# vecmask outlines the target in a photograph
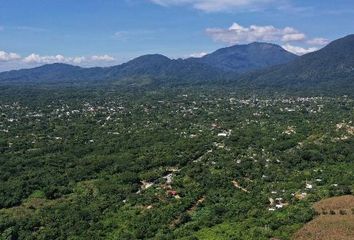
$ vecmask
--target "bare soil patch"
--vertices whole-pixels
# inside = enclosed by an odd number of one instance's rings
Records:
[[[349,196],[344,196],[331,198],[323,200],[317,203],[313,206],[319,216],[307,224],[294,235],[293,240],[354,240],[354,211],[351,209],[354,209],[354,196],[347,195]]]

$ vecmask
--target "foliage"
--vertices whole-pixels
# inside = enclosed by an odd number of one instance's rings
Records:
[[[313,218],[312,203],[327,197],[350,194],[354,186],[353,112],[354,102],[350,97],[298,96],[291,95],[238,92],[233,89],[216,88],[208,90],[201,88],[150,90],[103,88],[31,88],[10,87],[1,89],[0,100],[0,239],[224,239],[267,239],[271,238],[290,239],[293,233]]]

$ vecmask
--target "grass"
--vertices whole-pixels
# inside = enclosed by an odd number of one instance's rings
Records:
[[[321,215],[303,227],[300,231],[296,233],[293,239],[298,240],[350,240],[354,239],[354,215]]]
[[[354,209],[354,196],[348,195],[347,196],[335,197],[323,200],[317,203],[313,206],[319,216],[312,221],[307,224],[294,235],[293,239],[296,240],[334,240],[332,239],[341,240],[350,240],[354,239],[354,212],[351,210]]]

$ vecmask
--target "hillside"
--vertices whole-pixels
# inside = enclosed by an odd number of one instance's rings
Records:
[[[245,75],[239,82],[247,85],[251,84],[256,86],[271,87],[321,88],[330,89],[334,87],[346,89],[354,87],[354,35],[350,35],[348,36],[334,41],[319,51],[307,54],[299,58],[294,61],[282,66],[272,67],[268,69]]]
[[[354,238],[354,217],[353,213],[354,201],[354,196],[350,195],[345,196],[335,197],[326,199],[325,199],[317,203],[313,206],[319,216],[307,224],[294,235],[293,240],[313,240],[317,239],[326,240],[337,239],[346,240],[350,240]]]
[[[256,42],[251,44],[243,45],[237,45],[225,48],[220,49],[199,59],[194,59],[194,61],[206,64],[210,66],[216,67],[222,70],[243,73],[272,66],[288,63],[298,58],[298,56],[287,51],[278,45],[266,43],[260,43]]]
[[[223,79],[226,77],[226,73],[215,68],[210,67],[202,63],[185,61],[181,59],[176,60],[172,60],[162,55],[156,54],[151,55],[146,55],[139,57],[121,65],[108,68],[105,71],[105,75],[101,78],[108,83],[112,83],[116,85],[152,85],[156,86],[165,85],[170,86],[184,84],[191,85],[202,82],[210,82],[219,79]]]
[[[63,64],[52,64],[30,69],[0,73],[0,84],[17,84],[26,85],[30,84],[69,85],[82,85],[131,86],[140,87],[147,86],[155,88],[161,86],[166,87],[202,85],[207,87],[211,85],[224,86],[227,82],[234,87],[241,88],[245,87],[253,89],[292,89],[305,90],[314,89],[318,91],[330,91],[334,88],[341,92],[350,93],[354,85],[354,34],[332,42],[321,50],[298,57],[288,52],[276,45],[264,43],[256,43],[224,48],[199,59],[194,58],[173,60],[159,54],[145,55],[120,65],[103,68],[84,68]]]
[[[60,85],[64,84],[83,85],[83,84],[116,85],[126,86],[133,85],[141,86],[148,85],[158,86],[162,84],[170,86],[175,85],[188,84],[192,85],[196,83],[214,81],[218,79],[225,79],[227,74],[220,70],[198,62],[192,62],[179,59],[177,60],[172,60],[162,55],[156,54],[152,55],[146,55],[142,56],[120,65],[103,68],[99,67],[91,68],[83,68],[66,64],[59,63],[44,65],[36,68],[11,71],[0,73],[0,83],[5,84],[41,84]]]
[[[153,54],[141,56],[121,65],[103,68],[83,68],[60,63],[41,66],[36,68],[0,73],[0,82],[8,84],[105,84],[111,84],[123,86],[128,86],[132,85],[137,86],[161,86],[192,85],[202,83],[217,83],[222,80],[223,81],[237,78],[238,73],[261,69],[266,67],[289,62],[297,57],[278,46],[273,44],[261,43],[254,43],[252,44],[235,46],[221,49],[200,59],[194,59],[190,58],[185,60],[181,59],[174,60],[159,54]]]

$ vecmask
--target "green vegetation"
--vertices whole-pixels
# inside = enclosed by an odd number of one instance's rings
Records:
[[[173,89],[156,91],[101,89],[39,89],[8,87],[0,91],[0,239],[190,239],[288,239],[306,223],[314,218],[315,214],[311,207],[314,202],[327,197],[351,194],[354,188],[354,102],[350,96],[305,96],[236,92],[231,89]]]

